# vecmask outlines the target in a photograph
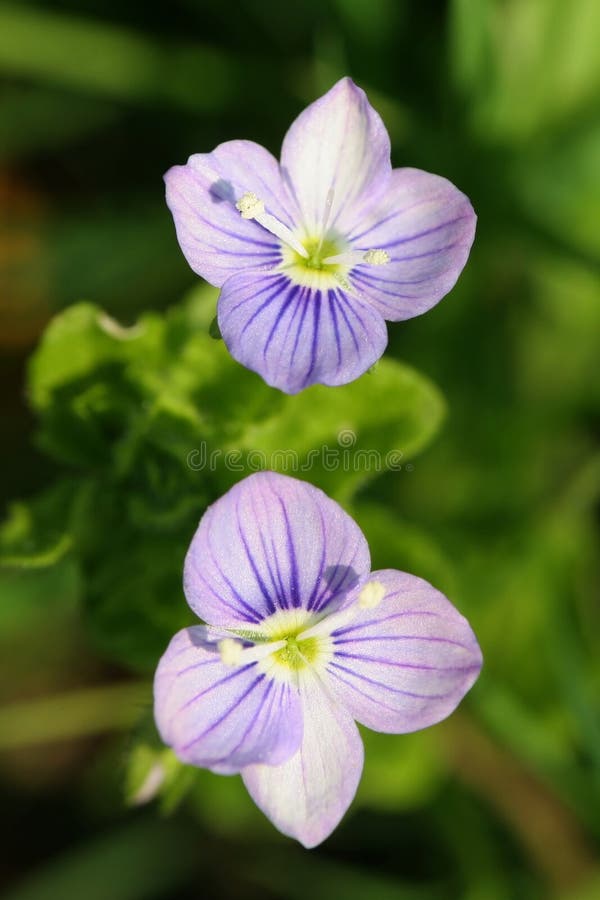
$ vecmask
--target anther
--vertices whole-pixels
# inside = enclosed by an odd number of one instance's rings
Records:
[[[376,581],[372,581],[365,584],[360,593],[358,599],[358,604],[361,609],[371,609],[377,607],[381,602],[385,596],[386,590],[385,586],[380,582]]]
[[[354,265],[364,264],[371,265],[383,265],[390,262],[389,254],[384,249],[371,249],[367,251],[350,251],[325,258],[322,263],[329,265],[337,264]]]
[[[366,252],[363,258],[366,263],[370,265],[383,265],[389,263],[390,259],[389,255],[384,249],[371,249]]]
[[[218,647],[222,663],[227,666],[234,667],[239,664],[243,651],[243,647],[242,643],[231,638],[225,638],[218,643]]]
[[[264,202],[252,192],[247,192],[235,203],[236,207],[241,214],[242,218],[247,219],[257,218],[263,214],[264,214],[265,208]]]
[[[302,243],[297,239],[290,229],[273,216],[265,211],[265,204],[254,192],[246,192],[235,204],[243,219],[253,219],[267,230],[289,246],[303,258],[308,259],[309,255]]]

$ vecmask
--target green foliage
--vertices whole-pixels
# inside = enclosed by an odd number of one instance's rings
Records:
[[[120,99],[147,101],[166,100],[184,107],[221,108],[230,94],[236,72],[235,64],[216,51],[198,45],[192,48],[182,47],[170,49],[126,29],[98,23],[90,24],[83,18],[79,19],[21,5],[4,3],[0,12],[0,67],[28,75],[41,76],[49,82]],[[205,79],[212,84],[212,91],[192,91],[191,86],[200,79]]]
[[[597,51],[597,38],[600,25],[600,12],[596,0],[578,0],[570,5],[559,0],[452,0],[452,62],[457,85],[472,101],[471,110],[474,124],[483,140],[521,141],[536,135],[594,106],[600,88],[600,63]]]
[[[598,555],[600,486],[598,349],[600,345],[599,4],[594,0],[455,0],[434,6],[397,0],[306,0],[302,3],[244,0],[233,6],[188,0],[162,7],[125,1],[37,3],[3,3],[0,12],[2,220],[0,331],[9,348],[23,346],[57,310],[31,360],[26,396],[34,414],[37,457],[23,445],[28,429],[10,355],[6,370],[7,410],[1,449],[8,515],[0,529],[0,631],[2,747],[0,777],[14,782],[5,799],[8,897],[54,900],[187,896],[266,898],[432,898],[436,900],[591,900],[597,896],[600,793]],[[276,834],[250,800],[239,780],[181,766],[151,728],[149,678],[140,702],[126,680],[133,669],[150,674],[171,633],[193,620],[181,593],[181,562],[204,508],[237,480],[265,464],[321,485],[351,511],[368,537],[375,567],[398,567],[433,581],[469,618],[484,650],[484,673],[456,716],[424,734],[390,736],[367,733],[365,773],[353,811],[325,847],[307,854]],[[216,290],[199,285],[173,306],[195,280],[181,256],[163,198],[161,175],[171,165],[232,138],[248,137],[278,152],[285,129],[303,105],[346,73],[364,87],[390,127],[394,164],[418,166],[450,177],[472,200],[480,221],[468,266],[451,295],[426,316],[390,327],[390,346],[376,370],[344,389],[315,388],[289,399],[231,360],[214,324]],[[152,823],[138,807],[146,800],[171,819]],[[128,733],[114,745],[96,736],[111,729]],[[129,804],[125,826],[116,811],[123,787]],[[22,810],[36,809],[24,843]],[[111,783],[95,767],[97,759],[110,771]]]
[[[239,366],[211,333],[216,291],[204,286],[165,315],[146,313],[133,325],[125,328],[90,303],[71,306],[51,323],[29,365],[29,397],[39,419],[38,444],[73,473],[58,486],[65,535],[41,560],[51,563],[50,552],[66,552],[70,544],[85,576],[87,617],[100,648],[126,665],[151,670],[171,635],[193,619],[180,594],[183,557],[196,525],[207,504],[250,471],[273,468],[306,478],[344,499],[389,467],[399,467],[433,438],[443,417],[443,403],[437,389],[416,371],[393,360],[382,360],[373,373],[340,389],[316,387],[295,398],[271,390],[260,378]]]

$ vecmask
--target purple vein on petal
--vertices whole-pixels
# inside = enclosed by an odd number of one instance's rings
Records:
[[[371,702],[379,706],[392,712],[397,712],[397,707],[393,706],[384,702],[379,698],[377,698],[363,690],[360,687],[341,675],[338,671],[333,674],[337,678],[351,689],[364,697]]]
[[[307,603],[307,608],[309,611],[313,609],[317,593],[319,590],[324,573],[326,556],[326,527],[322,509],[317,505],[316,507],[318,512],[321,531],[321,553],[319,565],[319,570],[309,599]]]
[[[231,707],[224,712],[221,716],[206,729],[201,734],[197,735],[190,741],[181,747],[182,750],[186,750],[213,731],[217,727],[236,710],[249,695],[266,677],[264,673],[261,673],[242,694],[242,695],[235,700]]]
[[[260,306],[243,325],[242,329],[242,333],[245,333],[252,323],[281,293],[281,288],[279,285]]]
[[[400,635],[380,636],[367,636],[359,638],[347,638],[340,640],[334,640],[334,645],[353,644],[375,641],[402,641],[413,640],[422,641],[428,643],[441,643],[459,647],[466,650],[471,650],[469,646],[457,641],[447,638],[419,635]],[[340,633],[334,631],[333,635]]]
[[[274,699],[276,695],[274,691],[275,681],[270,681],[263,696],[261,704],[258,705],[253,714],[248,725],[244,731],[239,741],[226,756],[220,758],[212,761],[212,765],[217,765],[224,762],[235,754],[243,744],[250,733],[261,713],[264,713],[266,719],[268,720],[274,705]],[[269,705],[266,707],[267,700]]]
[[[368,329],[363,318],[359,314],[355,307],[355,305],[351,303],[346,295],[341,291],[339,291],[339,298],[345,305],[358,321],[362,327],[362,328],[366,333]],[[355,339],[355,344],[358,350],[358,345],[356,335],[346,316],[345,316],[348,327]]]
[[[345,542],[342,542],[340,553],[337,562],[333,568],[336,572],[336,576],[330,583],[326,583],[323,589],[315,601],[313,608],[315,612],[320,612],[330,601],[336,597],[345,581],[346,580],[359,551],[359,546],[355,545],[352,556],[343,567],[339,564],[347,548]],[[352,582],[346,585],[346,591],[351,590],[355,585],[358,579],[356,577]]]
[[[266,565],[273,590],[273,593],[277,602],[281,608],[286,608],[287,605],[279,571],[275,559],[275,567],[278,577],[278,581],[276,581],[275,573],[273,570],[269,556],[269,551],[262,530],[259,530],[259,537],[263,551]],[[273,550],[273,545],[271,541],[271,553]]]
[[[288,322],[284,338],[281,342],[281,347],[277,365],[278,369],[289,364],[287,357],[284,360],[284,353],[286,352],[288,344],[287,344],[290,333],[299,310],[301,307],[304,293],[307,289],[302,286],[295,298],[294,308]]]
[[[279,564],[279,559],[272,535],[270,535],[271,548],[274,560],[275,567],[280,588],[281,604],[284,609],[288,609],[288,602],[283,578]]]
[[[214,220],[205,219],[199,212],[179,190],[175,189],[173,192],[179,196],[196,218],[211,229],[233,238],[245,244],[252,244],[276,250],[279,249],[277,244],[269,241],[263,241],[238,233],[234,232],[215,224]],[[193,239],[200,244],[204,242],[192,235]]]
[[[243,599],[234,586],[230,579],[226,576],[217,560],[211,541],[210,533],[210,529],[207,529],[207,545],[210,557],[213,564],[243,611],[250,615],[251,621],[256,623],[260,621],[262,617],[257,610]],[[221,603],[239,614],[240,610],[220,596],[218,597]],[[199,573],[197,573],[201,580],[210,588],[210,586],[204,577]]]
[[[333,632],[332,635],[336,636],[368,627],[373,624],[380,625],[385,622],[400,618],[412,616],[430,616],[435,618],[439,618],[440,614],[434,611],[422,610],[406,610],[399,613],[394,613],[383,618],[378,618],[343,627]],[[400,596],[399,592],[387,594],[385,600]]]
[[[374,230],[385,224],[398,215],[401,215],[414,207],[408,207],[408,208],[400,211],[398,210],[394,210],[382,219],[371,225],[363,231],[357,234],[351,233],[347,236],[347,240],[353,244],[354,244]]]
[[[235,312],[244,305],[249,302],[255,301],[259,297],[276,287],[278,288],[273,293],[272,297],[276,296],[279,291],[279,287],[285,280],[285,276],[281,275],[274,281],[270,281],[265,287],[253,294],[244,298],[231,308],[231,313]]]
[[[330,662],[327,668],[333,668],[341,670],[345,672],[349,675],[364,682],[371,684],[379,689],[385,690],[389,692],[419,699],[444,699],[454,692],[452,691],[441,694],[424,694],[408,691],[393,687],[377,680],[358,673],[347,667],[335,662]]]
[[[347,329],[351,336],[357,353],[359,350],[359,342],[353,327],[351,325],[347,313],[342,304],[343,296],[341,291],[338,292],[334,291],[332,293],[336,304],[345,322]]]
[[[327,298],[329,305],[330,314],[333,326],[337,351],[338,367],[341,367],[342,359],[341,342],[337,317],[335,292],[331,290],[327,290]]]
[[[264,346],[263,353],[263,357],[266,357],[267,351],[282,321],[286,311],[300,290],[298,285],[294,285],[288,292],[287,298],[277,314],[275,321],[272,326]]]
[[[276,597],[282,609],[288,608],[286,592],[283,578],[279,564],[279,560],[272,534],[269,529],[268,534],[274,569],[274,573],[271,565],[262,528],[258,530],[265,555],[265,559],[271,579]],[[260,494],[267,514],[266,521],[268,522],[269,505],[266,499]],[[253,509],[255,509],[253,502]],[[257,515],[257,521],[259,520]]]
[[[194,704],[199,699],[223,684],[237,677],[256,665],[256,663],[252,662],[236,669],[217,681],[205,688],[188,700],[176,711],[175,716]]]
[[[255,577],[257,583],[269,610],[270,613],[275,612],[275,606],[259,571],[252,553],[249,546],[241,525],[239,510],[239,502],[236,505],[236,520],[237,530],[247,558]]]
[[[309,368],[305,376],[305,384],[308,384],[315,367],[316,363],[321,307],[321,291],[317,290],[312,300],[313,314],[313,332],[311,344],[311,355]]]
[[[303,306],[301,316],[296,335],[290,361],[290,365],[293,363],[298,346],[301,333],[303,329],[304,321],[308,310],[311,293],[311,289],[307,289],[306,296],[302,297]],[[299,296],[299,303],[301,298]]]
[[[390,659],[369,656],[358,653],[349,653],[345,651],[335,651],[335,658],[342,658],[358,660],[362,662],[380,664],[396,668],[444,672],[466,672],[475,668],[479,669],[479,665],[471,664],[451,666],[439,666],[427,664],[398,662]]]
[[[277,499],[280,505],[285,525],[286,538],[287,548],[291,571],[290,573],[291,579],[291,598],[292,606],[299,607],[301,603],[298,566],[295,547],[287,510],[284,502],[278,494]]]
[[[380,244],[380,249],[385,249],[410,243],[418,239],[428,236],[457,223],[471,218],[467,215],[462,215],[448,221],[427,229],[421,232],[408,237],[395,240]]]
[[[180,670],[166,669],[158,669],[156,677],[160,679],[167,677],[173,680],[176,680],[188,672],[206,665],[216,664],[220,662],[220,656],[216,653],[214,658],[191,664],[185,668]],[[194,650],[193,646],[188,645],[180,649],[170,657],[169,662],[171,663],[184,654]]]
[[[359,273],[355,272],[352,275],[352,280],[376,291],[377,293],[397,299],[419,300],[423,298],[420,294],[414,295],[387,290],[381,287],[382,282],[379,282],[375,279],[362,277]],[[385,281],[386,284],[392,284],[396,282]],[[432,279],[424,279],[424,281],[429,281]],[[401,282],[396,283],[401,284]]]

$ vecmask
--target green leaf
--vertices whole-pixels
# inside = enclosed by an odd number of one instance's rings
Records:
[[[87,589],[85,604],[87,624],[99,648],[109,656],[119,660],[132,669],[151,673],[173,634],[182,628],[197,623],[197,619],[186,604],[181,586],[184,557],[194,528],[185,529],[183,533],[168,533],[144,534],[125,518],[121,526],[107,519],[95,533],[98,542],[91,557],[84,561]]]
[[[401,471],[403,465],[430,442],[439,430],[445,414],[444,401],[438,389],[426,378],[411,368],[389,358],[383,358],[372,373],[368,373],[353,383],[337,388],[315,386],[294,397],[285,397],[277,415],[248,427],[240,438],[227,449],[240,449],[249,469],[264,468],[283,472],[311,481],[340,499],[347,499],[361,486],[385,471]]]
[[[59,483],[28,503],[21,502],[10,504],[7,518],[0,525],[0,569],[43,569],[51,567],[60,561],[70,550],[72,545],[72,536],[68,529],[68,511],[73,494],[74,487],[70,482],[64,481]]]
[[[85,579],[87,621],[101,651],[135,669],[151,670],[173,633],[193,620],[182,595],[181,574],[186,549],[205,507],[233,483],[258,468],[280,470],[318,484],[346,502],[358,487],[386,471],[399,469],[433,438],[442,420],[445,406],[437,389],[415,370],[387,358],[356,383],[336,389],[317,387],[293,398],[276,391],[232,359],[223,342],[209,335],[217,291],[203,285],[163,317],[151,313],[131,327],[123,327],[90,304],[80,304],[65,311],[51,323],[30,364],[30,396],[41,418],[39,441],[51,454],[85,471],[68,510],[74,542]]]

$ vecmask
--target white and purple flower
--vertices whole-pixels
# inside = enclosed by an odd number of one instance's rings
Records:
[[[252,798],[278,829],[312,848],[332,833],[354,797],[363,767],[363,746],[355,721],[379,732],[402,733],[425,728],[449,716],[477,678],[482,664],[481,652],[469,624],[440,592],[419,578],[394,570],[371,572],[368,544],[355,522],[322,491],[302,481],[272,473],[256,473],[243,480],[206,511],[192,541],[185,563],[184,585],[189,606],[207,624],[188,628],[175,635],[160,662],[155,676],[155,717],[161,736],[182,761],[223,774],[240,773]]]
[[[232,356],[261,375],[268,384],[292,394],[314,384],[341,385],[358,378],[381,357],[388,342],[385,320],[402,321],[427,311],[452,289],[467,260],[474,237],[476,217],[468,199],[446,179],[412,168],[391,169],[389,137],[382,121],[362,90],[346,77],[297,117],[284,138],[280,164],[266,149],[251,141],[236,140],[220,144],[212,153],[192,155],[185,166],[174,166],[166,175],[167,201],[175,222],[179,243],[193,271],[222,289],[218,305],[218,325]]]

